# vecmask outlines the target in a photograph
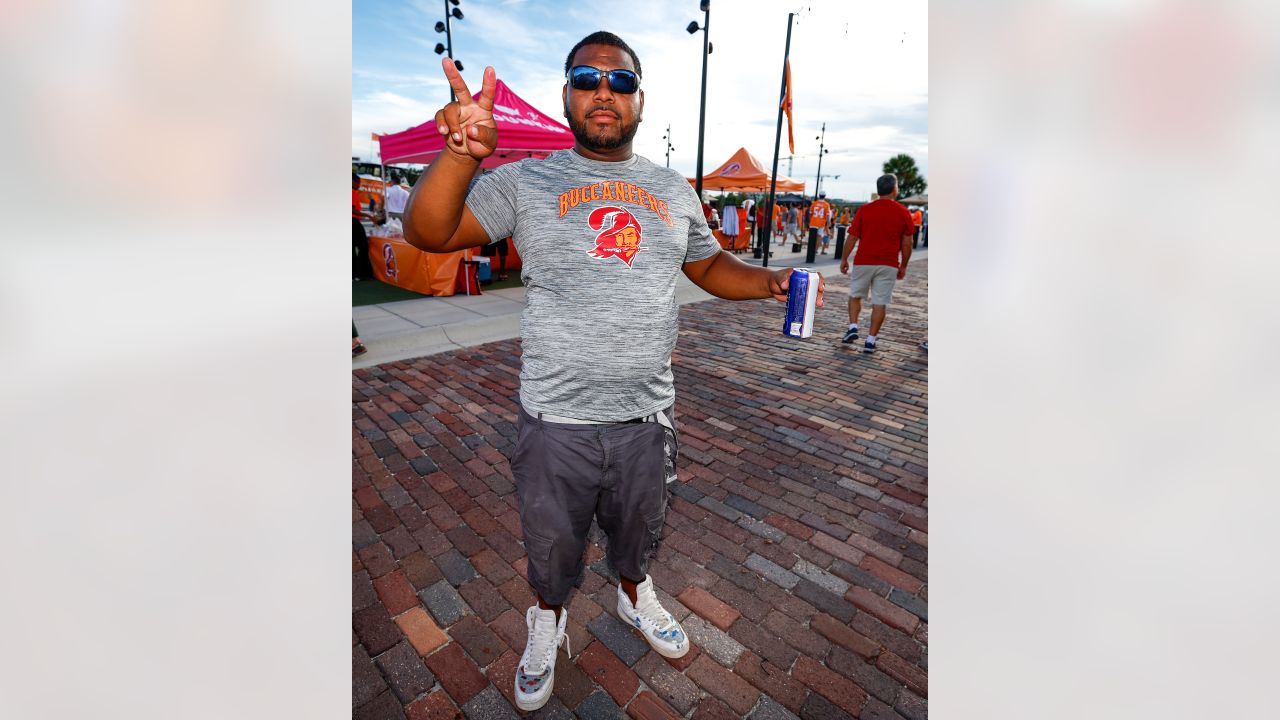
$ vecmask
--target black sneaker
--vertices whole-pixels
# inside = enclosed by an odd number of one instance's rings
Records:
[[[849,328],[843,337],[841,342],[847,344],[852,343],[853,340],[857,339],[858,335],[858,331],[857,328]]]
[[[865,343],[863,353],[873,353],[876,348],[876,343],[868,339]]]

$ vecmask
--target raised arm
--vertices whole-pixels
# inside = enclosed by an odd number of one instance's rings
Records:
[[[404,231],[406,241],[417,248],[432,252],[448,252],[487,244],[490,240],[483,228],[464,203],[472,179],[482,160],[494,152],[497,142],[497,131],[492,112],[497,75],[492,67],[485,68],[480,98],[474,99],[450,58],[443,58],[443,69],[457,98],[435,114],[435,122],[440,135],[447,135],[445,147],[415,184],[405,208]]]

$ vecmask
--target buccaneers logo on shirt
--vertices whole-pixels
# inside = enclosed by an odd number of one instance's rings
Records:
[[[614,257],[622,261],[630,268],[637,253],[645,248],[641,246],[642,236],[642,228],[636,217],[623,208],[612,206],[603,206],[592,211],[587,221],[591,229],[600,231],[595,240],[595,247],[587,252],[589,256],[599,259]]]

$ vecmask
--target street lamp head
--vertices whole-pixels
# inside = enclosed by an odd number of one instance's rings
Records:
[[[687,27],[686,26],[686,31],[690,34],[695,34],[700,28],[699,24],[695,21],[691,21]]]
[[[446,48],[443,43],[438,43],[435,45],[434,52],[437,54],[443,54]]]
[[[459,8],[455,7],[451,13],[453,17],[459,20],[463,20],[463,13]]]
[[[463,65],[460,61],[456,60],[455,59],[454,63],[458,71],[463,71],[464,69]]]
[[[434,30],[438,33],[441,33],[446,31],[445,23],[442,21],[437,21],[434,26]]]
[[[714,49],[714,43],[713,43],[709,41],[708,44],[708,51],[707,49],[708,54],[712,54]]]
[[[701,0],[700,5],[700,11],[706,12],[709,10],[710,0]]]
[[[460,4],[460,0],[450,0],[451,3],[456,6]]]

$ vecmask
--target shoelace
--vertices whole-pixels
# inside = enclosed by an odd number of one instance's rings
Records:
[[[638,593],[637,602],[635,609],[638,614],[652,623],[659,632],[664,632],[674,624],[674,619],[657,600],[655,593],[651,590],[647,593]]]
[[[530,662],[525,663],[525,671],[530,674],[538,675],[545,671],[554,660],[554,656],[559,644],[556,638],[558,634],[558,624],[553,625],[552,630],[549,637],[537,631],[536,618],[535,620],[535,629],[529,652]],[[562,638],[566,648],[566,652],[569,653],[569,639],[567,633]],[[537,662],[537,670],[532,666]]]

